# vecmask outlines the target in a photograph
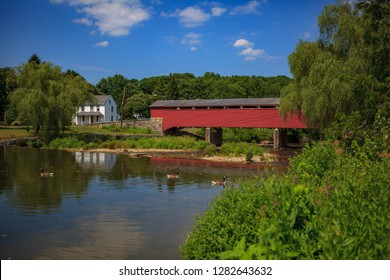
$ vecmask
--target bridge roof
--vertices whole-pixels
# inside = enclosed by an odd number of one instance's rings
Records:
[[[280,100],[279,98],[236,98],[232,99],[214,99],[180,100],[161,100],[157,101],[150,105],[150,108],[193,108],[202,107],[200,108],[209,107],[245,107],[275,107],[279,106]]]

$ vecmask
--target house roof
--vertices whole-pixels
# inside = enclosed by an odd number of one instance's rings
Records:
[[[91,102],[89,101],[84,104],[87,105],[104,105],[111,96],[112,95],[94,95],[95,99],[96,97],[97,102]]]
[[[233,99],[214,99],[192,100],[161,100],[157,101],[150,105],[150,108],[171,108],[206,107],[252,107],[274,107],[279,106],[280,102],[280,98],[237,98]]]
[[[104,105],[111,96],[112,95],[95,95],[96,100],[97,98],[98,104],[99,105]]]

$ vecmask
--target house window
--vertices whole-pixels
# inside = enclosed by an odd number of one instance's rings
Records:
[[[111,104],[111,100],[109,100],[109,104]]]
[[[100,111],[100,107],[98,105],[97,107],[97,111]]]
[[[84,106],[82,106],[81,109],[83,112],[85,110]]]
[[[93,106],[90,106],[90,110],[92,113],[93,109]]]
[[[111,116],[111,121],[113,121],[113,116]]]
[[[85,116],[82,116],[82,120],[84,123],[85,119]]]
[[[113,106],[111,106],[111,112],[113,112]]]

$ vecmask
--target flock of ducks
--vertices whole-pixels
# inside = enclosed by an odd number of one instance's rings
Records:
[[[226,178],[228,177],[225,176],[224,175],[222,180],[212,180],[211,182],[212,186],[223,186],[221,185],[225,186],[226,182]],[[175,173],[177,174],[167,174],[167,179],[178,179],[179,177],[179,172]]]
[[[226,175],[225,177],[224,175],[222,180],[212,180],[211,183],[213,186],[224,185],[226,184]],[[40,169],[41,173],[40,174],[41,178],[48,177],[52,177],[54,176],[54,172],[44,172],[43,168]],[[179,172],[175,173],[177,174],[167,174],[167,179],[178,179],[179,177]]]

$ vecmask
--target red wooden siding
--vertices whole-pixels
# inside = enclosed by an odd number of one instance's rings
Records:
[[[163,118],[163,129],[164,131],[174,127],[212,127],[249,128],[307,128],[303,121],[298,116],[298,114],[288,118],[284,121],[277,108],[259,108],[235,109],[231,108],[223,109],[175,109],[151,108],[151,118]]]

